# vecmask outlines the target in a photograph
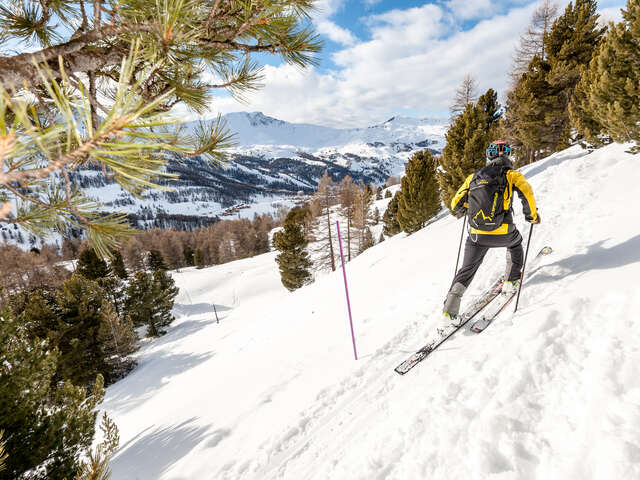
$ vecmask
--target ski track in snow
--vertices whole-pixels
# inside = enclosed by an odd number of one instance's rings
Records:
[[[273,253],[202,270],[189,269],[173,274],[182,290],[176,308],[177,321],[165,337],[149,343],[139,352],[140,365],[129,376],[109,388],[103,406],[121,428],[121,446],[112,462],[113,480],[190,479],[264,480],[299,479],[563,479],[640,479],[640,331],[636,324],[640,307],[640,234],[625,205],[634,205],[639,158],[626,154],[624,145],[612,145],[588,154],[577,146],[522,169],[533,186],[543,223],[534,227],[530,255],[549,244],[555,251],[528,270],[517,315],[509,307],[479,336],[465,328],[404,377],[392,369],[414,351],[437,323],[442,301],[451,279],[461,224],[448,215],[412,236],[396,235],[358,257],[347,266],[360,360],[354,362],[340,271],[318,276],[316,283],[291,294],[281,288]],[[463,302],[468,304],[504,269],[504,250],[490,251]],[[529,230],[516,199],[516,219],[525,240]],[[222,324],[212,321],[211,302],[215,300]]]

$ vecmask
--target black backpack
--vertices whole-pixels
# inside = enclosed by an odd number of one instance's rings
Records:
[[[502,226],[504,218],[507,212],[504,209],[504,192],[508,184],[506,174],[509,168],[501,165],[489,165],[479,169],[475,172],[469,187],[468,198],[468,206],[467,215],[470,226],[476,229],[486,231],[492,231]]]

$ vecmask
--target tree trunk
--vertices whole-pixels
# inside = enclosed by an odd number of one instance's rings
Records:
[[[332,271],[335,271],[335,267],[334,252],[332,243],[331,226],[330,216],[330,212],[328,204],[327,205],[327,218],[328,236],[329,248],[330,252],[331,264]]]

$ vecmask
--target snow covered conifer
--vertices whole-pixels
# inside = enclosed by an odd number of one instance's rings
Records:
[[[384,198],[391,198],[392,196],[392,194],[390,190],[386,190],[386,192]]]
[[[436,162],[429,150],[414,153],[407,166],[405,175],[401,181],[401,194],[398,198],[397,220],[402,230],[410,234],[422,228],[440,209],[440,191],[436,176]]]
[[[306,248],[308,241],[304,232],[304,227],[305,209],[297,207],[290,211],[285,220],[283,229],[275,234],[273,240],[274,247],[281,252],[276,258],[280,271],[282,284],[290,291],[297,289],[310,282],[311,278],[310,269],[312,265],[307,252]]]

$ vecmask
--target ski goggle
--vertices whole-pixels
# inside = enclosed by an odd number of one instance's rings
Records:
[[[510,146],[506,144],[491,144],[486,150],[486,156],[489,158],[495,158],[499,156],[510,156],[512,150]]]

